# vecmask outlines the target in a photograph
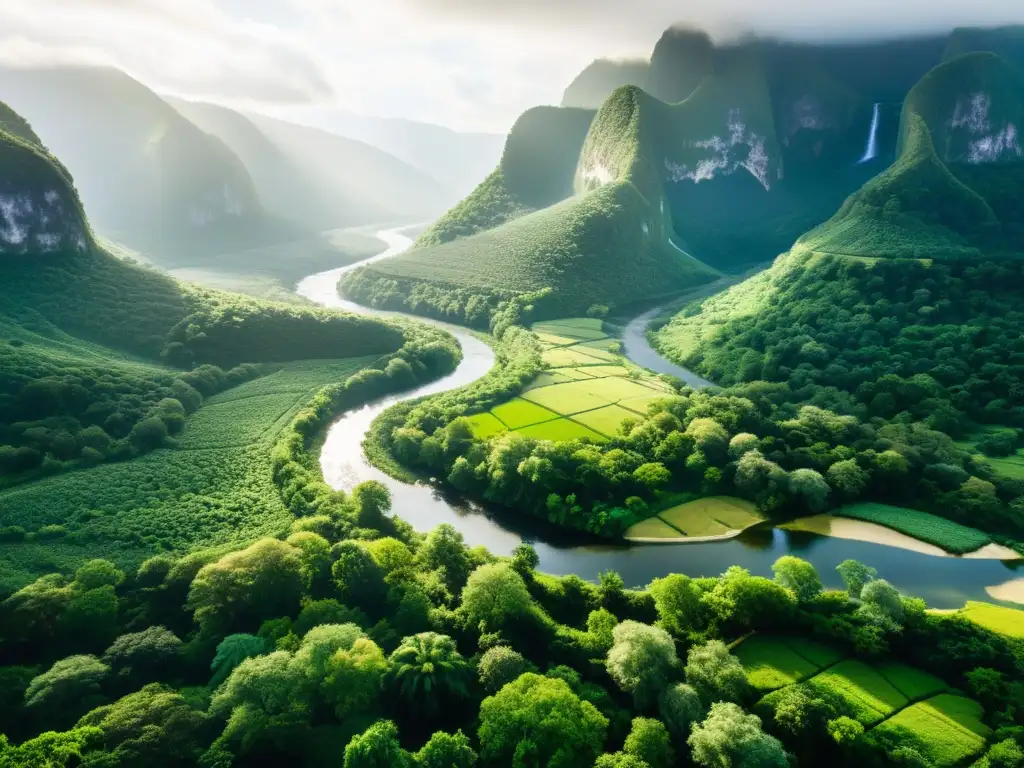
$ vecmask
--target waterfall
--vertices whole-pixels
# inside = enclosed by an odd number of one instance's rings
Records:
[[[868,139],[864,154],[857,163],[865,163],[875,158],[878,154],[877,143],[877,138],[880,120],[880,103],[874,103],[873,115]]]

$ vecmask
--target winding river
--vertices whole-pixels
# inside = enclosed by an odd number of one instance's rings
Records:
[[[376,479],[390,488],[395,509],[419,530],[428,530],[445,521],[461,531],[469,545],[483,545],[497,554],[508,554],[521,540],[531,542],[537,550],[541,571],[559,575],[572,573],[593,581],[602,570],[618,570],[628,585],[640,586],[674,571],[696,576],[716,576],[735,563],[761,575],[771,575],[771,564],[781,555],[792,553],[813,562],[828,587],[841,586],[834,568],[849,557],[869,563],[904,592],[922,597],[934,608],[957,608],[967,600],[989,600],[985,589],[1014,579],[1017,564],[993,560],[940,557],[882,545],[772,528],[753,529],[733,539],[710,543],[645,545],[596,542],[528,519],[518,521],[506,509],[498,512],[463,498],[456,493],[430,484],[408,484],[392,478],[368,464],[360,446],[373,419],[394,403],[467,385],[486,373],[495,362],[492,349],[461,327],[422,318],[415,319],[442,327],[456,337],[463,349],[463,360],[454,372],[439,380],[398,395],[383,398],[343,415],[331,426],[322,450],[321,465],[325,479],[333,488],[350,489],[363,480]],[[401,253],[412,243],[400,228],[377,233],[389,248],[364,262],[312,275],[299,282],[297,294],[325,306],[365,314],[396,316],[342,299],[335,288],[341,275],[360,266]],[[632,361],[657,372],[676,375],[697,387],[711,384],[692,373],[663,359],[648,344],[643,330],[658,308],[633,319],[624,332],[624,349]]]

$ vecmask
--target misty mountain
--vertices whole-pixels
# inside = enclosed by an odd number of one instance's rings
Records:
[[[322,230],[357,224],[434,216],[457,195],[424,172],[373,146],[318,130],[253,114],[245,114],[220,106],[171,98],[169,102],[183,115],[204,131],[220,139],[240,157],[252,177],[258,193],[265,206],[277,213],[311,228]]]
[[[504,144],[504,135],[485,133],[458,132],[442,126],[397,118],[368,117],[333,109],[328,113],[308,113],[304,121],[323,129],[376,147],[427,173],[454,191],[457,197],[467,194],[492,170],[500,158]]]
[[[651,62],[641,59],[597,59],[585,68],[568,86],[563,95],[561,106],[582,108],[597,110],[616,88],[628,85],[644,86],[647,80]]]
[[[201,131],[152,91],[119,70],[101,67],[59,67],[42,69],[0,69],[0,97],[30,122],[41,141],[65,163],[75,178],[82,199],[98,232],[142,250],[171,254],[186,250],[214,253],[262,243],[294,239],[301,231],[297,226],[266,212],[245,165],[221,140]]]

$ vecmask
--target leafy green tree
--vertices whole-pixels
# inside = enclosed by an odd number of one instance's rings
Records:
[[[118,677],[136,686],[162,678],[171,672],[182,651],[183,645],[180,639],[173,633],[163,627],[157,626],[139,632],[122,635],[105,651],[102,660]]]
[[[651,494],[652,494],[664,486],[671,480],[671,474],[667,468],[660,462],[652,462],[643,464],[634,471],[633,475],[637,482]]]
[[[481,566],[472,572],[462,593],[462,609],[473,626],[484,625],[491,631],[502,628],[508,623],[528,616],[533,607],[533,602],[525,583],[522,578],[510,565],[502,563],[494,563]]]
[[[521,654],[506,646],[495,646],[485,651],[478,661],[477,668],[479,681],[487,693],[494,693],[505,685],[513,681],[526,671],[530,671],[531,665]]]
[[[194,708],[177,692],[166,686],[154,683],[111,704],[94,709],[81,719],[75,728],[98,727],[104,735],[105,762],[100,762],[94,754],[86,761],[86,765],[142,765],[171,768],[193,762],[199,754],[207,737],[207,716]]]
[[[659,617],[659,623],[674,636],[686,638],[691,632],[698,631],[706,622],[706,610],[701,600],[701,593],[692,579],[682,574],[671,574],[665,577],[653,580],[648,589],[655,602]]]
[[[1024,750],[1012,737],[1001,741],[991,746],[983,759],[987,762],[988,768],[1021,768],[1024,764]]]
[[[440,524],[429,533],[417,552],[417,556],[429,571],[442,570],[449,591],[453,594],[458,594],[465,585],[473,566],[467,551],[462,534],[449,524]]]
[[[321,686],[325,700],[332,706],[337,717],[342,720],[354,714],[364,715],[376,711],[381,691],[382,681],[387,670],[387,663],[380,647],[370,639],[364,637],[355,641],[350,649],[336,651],[327,662],[327,674]]]
[[[879,576],[877,570],[856,560],[848,559],[838,565],[836,569],[845,584],[848,595],[854,599],[860,599],[864,587]]]
[[[743,666],[736,657],[731,654],[727,646],[721,640],[714,640],[692,648],[688,652],[685,673],[687,683],[697,691],[703,701],[709,704],[720,701],[743,702],[749,692],[749,685]]]
[[[366,549],[383,572],[386,577],[394,573],[401,572],[413,566],[414,555],[406,544],[392,537],[386,537],[366,543]]]
[[[861,592],[862,610],[868,617],[877,618],[891,622],[897,625],[901,624],[904,618],[904,608],[899,591],[884,579],[877,579],[866,584]]]
[[[824,477],[818,472],[812,469],[804,468],[799,468],[792,471],[789,476],[789,491],[795,498],[800,500],[811,512],[818,512],[825,508],[829,494],[831,490]]]
[[[92,727],[85,727],[63,732],[48,731],[17,746],[10,745],[6,736],[0,734],[0,767],[5,768],[68,768],[79,765],[82,758],[92,749],[100,745],[104,735],[100,729]]]
[[[55,662],[49,669],[32,680],[25,692],[25,707],[44,723],[63,726],[73,723],[81,714],[103,702],[101,687],[111,669],[92,655],[76,655]]]
[[[317,626],[329,624],[337,625],[346,624],[355,624],[361,626],[368,626],[370,622],[365,613],[358,609],[349,608],[333,598],[329,599],[304,601],[302,609],[291,628],[294,633],[301,637]]]
[[[634,702],[639,709],[647,709],[652,706],[660,694],[678,674],[679,661],[676,653],[675,644],[671,637],[665,630],[633,621],[625,621],[618,625],[613,632],[613,645],[607,655],[606,668],[610,676],[622,690],[633,696]]]
[[[792,613],[794,601],[790,593],[769,579],[751,575],[747,569],[731,565],[711,590],[701,598],[721,625],[742,630],[786,626]]]
[[[483,701],[480,710],[478,735],[483,759],[496,764],[519,766],[547,766],[551,768],[590,768],[600,753],[608,721],[591,703],[581,700],[563,680],[527,673]]]
[[[293,533],[286,539],[286,543],[292,546],[299,551],[305,576],[313,590],[317,592],[325,591],[329,586],[332,562],[329,542],[322,536],[311,531],[302,531]]]
[[[117,587],[125,580],[125,574],[112,563],[103,559],[95,559],[87,562],[78,568],[75,573],[75,587],[83,591],[95,589],[105,586]]]
[[[825,478],[830,486],[836,489],[846,498],[851,499],[859,497],[867,486],[870,480],[869,474],[859,467],[855,459],[845,459],[833,463],[826,472]]]
[[[242,550],[231,553],[201,568],[192,583],[188,594],[187,605],[194,613],[196,620],[204,630],[226,630],[256,625],[261,617],[279,615],[294,615],[298,609],[300,597],[310,583],[300,550],[284,542],[274,539],[263,539]]]
[[[763,507],[769,509],[777,505],[787,484],[787,474],[779,465],[765,458],[759,450],[752,450],[743,454],[738,462],[734,479],[735,486],[741,493],[754,500]]]
[[[685,744],[692,725],[703,717],[705,711],[699,695],[692,686],[682,683],[676,683],[665,689],[659,700],[659,712],[677,745]]]
[[[477,763],[477,754],[472,748],[469,740],[461,730],[452,735],[441,731],[434,733],[425,745],[415,756],[415,764],[421,768],[474,768]]]
[[[365,633],[356,625],[350,623],[339,625],[322,625],[315,627],[305,634],[295,655],[295,664],[299,666],[308,679],[317,683],[327,674],[331,658],[339,651],[350,651],[358,640],[366,637]]]
[[[470,666],[458,651],[455,643],[450,637],[432,632],[427,632],[404,638],[389,659],[388,678],[408,704],[429,714],[436,714],[438,708],[450,701],[468,696],[468,682],[470,675]]]
[[[516,546],[513,552],[511,560],[511,567],[525,579],[528,579],[539,564],[539,557],[533,546],[525,542],[522,542]]]
[[[649,768],[648,763],[633,755],[627,754],[624,752],[618,752],[611,754],[604,754],[598,757],[593,768]]]
[[[790,736],[795,742],[813,745],[822,734],[826,733],[827,725],[836,714],[835,707],[818,692],[808,686],[797,685],[784,688],[773,703],[773,720],[778,732]]]
[[[228,636],[218,644],[214,658],[211,664],[212,677],[210,681],[210,686],[216,688],[229,676],[234,669],[246,659],[261,655],[267,651],[267,645],[264,639],[250,634],[234,634]]]
[[[858,721],[847,716],[840,716],[827,722],[827,731],[832,740],[841,747],[848,747],[857,741],[864,733],[864,726]]]
[[[371,726],[361,734],[354,736],[345,749],[344,758],[344,768],[410,768],[414,765],[412,756],[400,746],[397,726],[391,721],[381,720]]]
[[[332,573],[342,599],[345,603],[355,605],[372,612],[378,610],[386,598],[387,590],[384,580],[384,572],[365,548],[352,541],[344,541],[334,546],[335,561],[332,567]]]
[[[245,659],[235,668],[213,696],[209,711],[216,716],[225,717],[238,707],[244,706],[269,715],[297,712],[303,714],[308,710],[309,686],[302,666],[293,663],[291,654],[282,650],[269,654]]]
[[[675,752],[672,746],[668,731],[663,723],[658,720],[651,718],[638,717],[633,720],[631,730],[625,741],[623,751],[640,759],[652,768],[671,768],[675,763]]]
[[[772,567],[775,582],[786,589],[793,593],[799,603],[808,603],[820,596],[823,591],[823,585],[814,566],[810,563],[798,557],[787,555],[776,560]]]
[[[98,649],[105,648],[117,635],[119,626],[118,617],[120,602],[112,585],[107,584],[83,591],[72,585],[70,595],[58,620],[58,632],[68,637],[73,637],[75,648]]]
[[[755,715],[747,714],[736,704],[729,702],[718,702],[712,705],[706,719],[695,726],[688,740],[694,762],[708,768],[787,768],[789,764],[785,751],[778,740],[762,731],[760,719]]]
[[[390,511],[392,502],[390,491],[384,484],[372,480],[361,483],[351,492],[350,499],[356,508],[358,524],[363,527],[379,529],[384,525],[386,513]]]

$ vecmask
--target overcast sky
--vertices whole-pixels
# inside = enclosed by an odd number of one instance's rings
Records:
[[[964,24],[1024,23],[1024,2],[1017,0],[861,0],[841,8],[819,0],[551,0],[0,0],[0,62],[26,65],[59,61],[115,64],[157,90],[270,111],[287,116],[292,104],[296,115],[313,108],[336,108],[389,117],[401,116],[467,130],[505,132],[517,115],[532,105],[558,102],[565,85],[591,60],[599,56],[647,56],[663,30],[677,20],[701,25],[720,37],[749,29],[797,38],[885,35]]]

